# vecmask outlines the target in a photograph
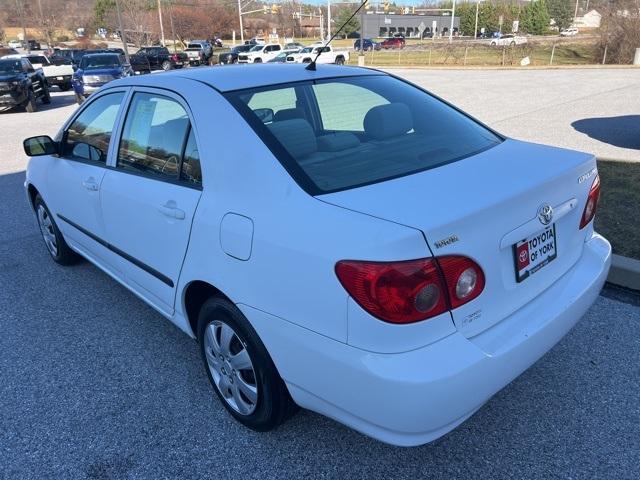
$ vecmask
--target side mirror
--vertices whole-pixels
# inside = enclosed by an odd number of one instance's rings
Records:
[[[261,121],[264,124],[273,122],[274,118],[274,113],[273,109],[269,108],[260,108],[253,110],[254,113]]]
[[[23,147],[26,155],[32,157],[37,156],[58,154],[58,144],[51,139],[50,137],[45,135],[46,136],[37,136],[28,138],[23,141]]]

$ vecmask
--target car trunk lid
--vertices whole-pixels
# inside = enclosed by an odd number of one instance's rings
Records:
[[[596,172],[595,158],[587,154],[511,140],[506,140],[498,146],[471,157],[437,168],[395,179],[318,197],[328,203],[395,222],[421,230],[434,256],[463,255],[475,260],[484,271],[486,283],[483,293],[477,298],[453,310],[451,315],[458,330],[468,337],[474,336],[503,319],[530,301],[560,278],[580,257],[588,229],[579,230],[580,221],[590,187]],[[526,238],[533,242],[526,242],[532,252],[548,243],[551,236],[555,239],[555,258],[519,281],[516,277],[516,244]],[[547,227],[538,219],[541,206],[552,206],[554,216]],[[554,252],[549,248],[539,254],[546,258]]]

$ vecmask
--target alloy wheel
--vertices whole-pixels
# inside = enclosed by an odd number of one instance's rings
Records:
[[[224,399],[231,408],[242,415],[249,415],[254,412],[258,399],[258,391],[253,364],[245,344],[231,326],[220,320],[214,320],[205,328],[204,349],[208,367],[216,387]]]
[[[47,210],[43,205],[39,205],[37,211],[37,216],[41,232],[46,245],[52,256],[56,257],[58,254],[58,247],[53,223]]]

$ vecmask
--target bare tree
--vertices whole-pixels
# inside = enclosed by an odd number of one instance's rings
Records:
[[[601,37],[599,47],[598,61],[604,59],[606,50],[606,63],[617,64],[630,64],[633,60],[635,49],[640,47],[640,0],[612,0],[607,8],[603,9],[600,33]]]

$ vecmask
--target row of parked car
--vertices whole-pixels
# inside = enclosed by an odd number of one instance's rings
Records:
[[[233,47],[230,51],[219,54],[218,63],[222,65],[232,64],[287,63],[309,63],[317,57],[317,63],[344,65],[349,59],[349,52],[345,50],[335,50],[332,45],[326,45],[322,42],[316,42],[308,46],[295,42],[283,45],[276,43],[249,43]]]

